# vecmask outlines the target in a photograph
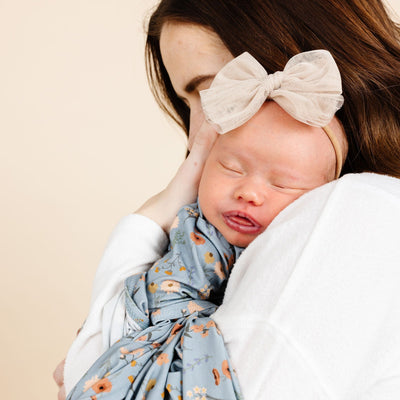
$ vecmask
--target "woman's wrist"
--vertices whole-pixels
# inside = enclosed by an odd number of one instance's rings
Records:
[[[171,225],[180,208],[186,204],[192,203],[196,200],[198,188],[203,168],[209,153],[217,137],[216,132],[205,122],[195,137],[188,156],[184,161],[178,170],[175,176],[164,190],[152,197],[141,206],[136,212],[155,221],[164,231],[168,233]]]
[[[163,191],[155,195],[146,201],[135,213],[146,217],[152,220],[158,224],[164,231],[168,233],[171,224],[176,213],[175,211],[170,209],[172,207],[167,203],[169,203],[167,197]]]

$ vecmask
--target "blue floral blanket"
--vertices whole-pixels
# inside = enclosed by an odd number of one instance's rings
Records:
[[[171,228],[168,252],[145,273],[131,276],[125,282],[126,319],[131,329],[130,333],[119,340],[96,361],[69,394],[67,400],[133,399],[166,400],[225,400],[242,399],[237,379],[229,359],[221,333],[213,320],[209,317],[221,303],[230,270],[243,249],[230,245],[220,233],[203,218],[197,204],[182,207]]]

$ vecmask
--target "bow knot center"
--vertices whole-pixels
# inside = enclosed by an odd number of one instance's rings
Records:
[[[284,75],[284,71],[278,71],[274,73],[269,75],[268,75],[264,82],[264,86],[265,92],[266,97],[269,97],[273,91],[278,89],[281,87]]]

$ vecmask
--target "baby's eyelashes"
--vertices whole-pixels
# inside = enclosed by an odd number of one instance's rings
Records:
[[[310,189],[299,187],[294,186],[289,184],[286,184],[282,182],[272,182],[271,185],[273,188],[279,191],[290,194],[292,193],[299,192],[305,192],[309,190],[311,190]]]
[[[243,169],[239,166],[238,165],[234,165],[220,161],[219,163],[223,170],[234,174],[241,175],[244,173]]]

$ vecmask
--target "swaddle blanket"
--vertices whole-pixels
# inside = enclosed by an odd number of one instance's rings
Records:
[[[181,209],[171,228],[169,252],[146,273],[131,276],[125,282],[125,301],[127,321],[131,327],[131,332],[116,343],[99,358],[82,378],[68,396],[68,400],[85,399],[97,400],[104,399],[172,399],[176,400],[241,399],[240,389],[221,335],[214,321],[209,317],[217,308],[221,301],[230,270],[242,249],[229,244],[221,234],[203,218],[196,203]]]

